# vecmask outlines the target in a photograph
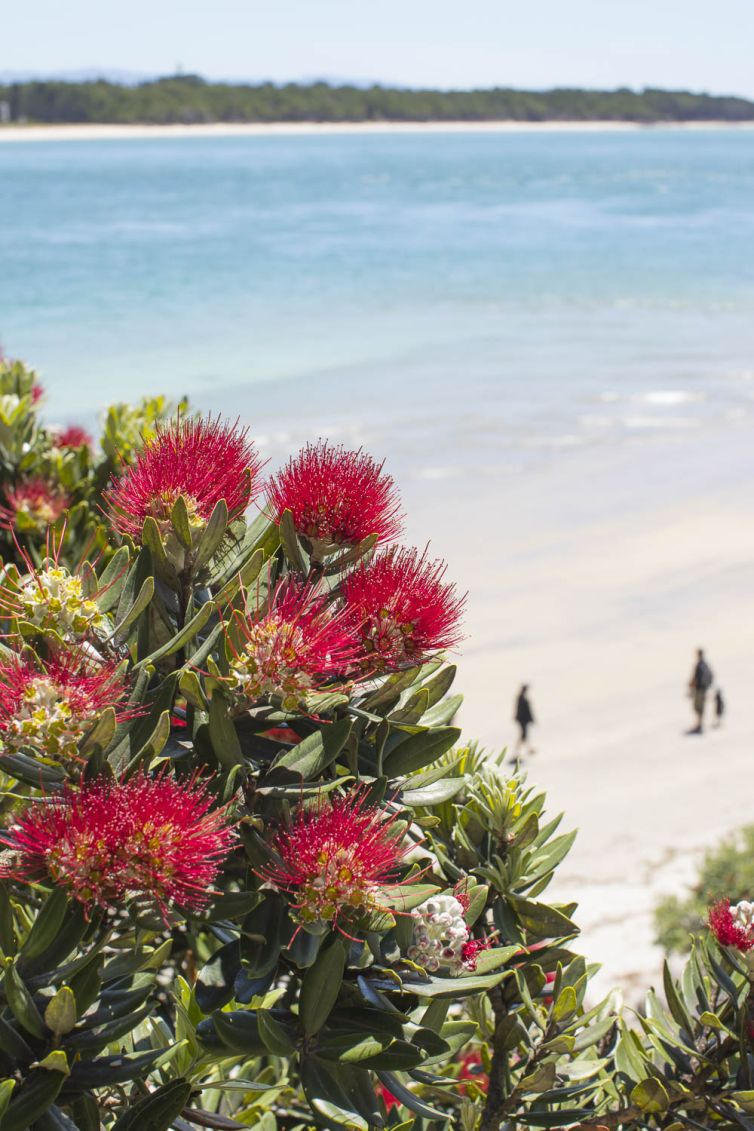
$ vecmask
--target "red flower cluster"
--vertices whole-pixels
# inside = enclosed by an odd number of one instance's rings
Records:
[[[180,495],[186,500],[190,523],[199,529],[209,519],[216,504],[222,499],[227,505],[230,520],[236,519],[244,512],[259,489],[257,482],[261,461],[247,437],[247,430],[224,424],[218,420],[178,420],[167,426],[158,426],[155,436],[146,443],[135,462],[120,479],[114,478],[106,496],[112,522],[117,530],[139,542],[145,518],[151,515],[162,529],[169,521],[172,508]]]
[[[319,556],[332,552],[341,546],[355,545],[370,534],[377,534],[380,542],[395,538],[401,531],[400,503],[392,477],[382,471],[382,466],[360,450],[353,451],[321,441],[316,444],[309,444],[285,466],[268,487],[268,507],[278,521],[286,510],[290,509],[297,532],[312,541]]]
[[[259,618],[247,606],[243,614],[236,613],[226,634],[230,656],[230,677],[234,689],[242,699],[250,701],[273,695],[281,698],[284,706],[294,709],[304,695],[330,677],[341,675],[352,665],[359,646],[357,636],[346,626],[344,614],[333,614],[326,597],[290,578],[276,587],[266,613]]]
[[[491,940],[487,938],[477,938],[471,937],[462,945],[461,952],[461,956],[465,967],[472,971],[476,969],[478,955],[482,952],[491,948],[492,944]]]
[[[732,907],[729,900],[725,899],[718,902],[709,910],[709,926],[721,946],[730,946],[742,952],[746,952],[754,948],[754,905],[744,901]]]
[[[422,662],[435,652],[453,647],[461,638],[460,623],[465,597],[457,596],[454,585],[444,582],[445,566],[441,561],[431,560],[412,549],[392,547],[375,556],[369,563],[362,563],[344,580],[343,593],[354,628],[359,632],[365,654],[364,667],[379,671]]]
[[[77,449],[81,447],[93,447],[93,438],[85,429],[77,425],[69,425],[58,433],[55,438],[56,445],[61,448]]]
[[[363,911],[390,910],[383,905],[381,888],[397,885],[396,872],[412,846],[403,846],[403,828],[396,824],[396,816],[367,804],[365,790],[357,786],[348,793],[331,800],[322,794],[310,808],[303,806],[297,811],[289,828],[282,830],[273,841],[272,848],[278,859],[260,872],[260,877],[296,899],[293,905],[301,922],[337,922],[339,918]]]
[[[27,746],[38,749],[42,754],[63,761],[78,760],[78,743],[104,710],[113,706],[120,720],[130,716],[125,701],[127,685],[115,666],[110,664],[96,665],[75,650],[62,658],[53,658],[45,664],[14,656],[0,663],[0,754]]]
[[[90,913],[95,909],[120,908],[125,900],[146,900],[165,917],[170,904],[194,911],[205,905],[222,862],[232,847],[234,834],[227,824],[227,812],[222,809],[212,809],[206,786],[194,780],[181,784],[166,772],[151,778],[142,773],[124,782],[90,782],[77,790],[67,789],[63,795],[33,804],[20,817],[16,825],[0,837],[0,842],[13,853],[12,863],[4,865],[2,875],[22,883],[45,881],[61,886]]]
[[[63,514],[70,504],[70,500],[63,490],[40,477],[31,477],[5,490],[6,506],[0,506],[0,527],[11,530],[18,528],[21,517],[41,531],[56,522]]]
[[[471,1050],[460,1056],[458,1077],[459,1081],[466,1081],[473,1082],[486,1095],[489,1087],[489,1076],[484,1070],[481,1055],[478,1050]],[[467,1095],[467,1088],[461,1087],[462,1094]]]

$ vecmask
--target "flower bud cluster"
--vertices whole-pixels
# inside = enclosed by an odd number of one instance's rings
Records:
[[[64,640],[79,640],[102,627],[107,622],[96,602],[84,595],[82,580],[60,565],[53,565],[25,578],[20,585],[19,608],[21,617],[42,631],[56,631]]]
[[[284,630],[274,618],[247,625],[242,649],[230,662],[231,686],[243,699],[253,701],[269,695],[279,698],[285,710],[294,710],[305,693],[315,686],[314,678],[297,665],[298,656],[305,656],[306,640],[300,627],[288,624]]]
[[[407,952],[409,958],[431,973],[444,968],[454,975],[460,974],[468,965],[465,949],[470,937],[470,931],[465,919],[463,904],[453,895],[442,894],[432,898],[411,912],[414,923],[414,942]]]
[[[22,698],[18,702],[15,715],[2,730],[0,749],[15,750],[28,746],[39,748],[48,756],[62,762],[76,761],[78,743],[92,721],[75,713],[65,695],[65,691],[45,675],[40,675],[29,682],[24,689]]]

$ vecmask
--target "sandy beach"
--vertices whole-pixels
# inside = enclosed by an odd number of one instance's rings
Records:
[[[751,626],[754,621],[754,542],[751,431],[745,424],[700,437],[640,443],[623,451],[583,453],[512,484],[478,482],[472,490],[443,490],[443,501],[432,502],[426,487],[420,492],[422,515],[414,536],[433,536],[433,547],[448,558],[452,574],[469,585],[468,632],[457,680],[466,697],[461,720],[466,735],[494,748],[514,740],[513,699],[520,683],[528,680],[538,725],[534,732],[535,756],[525,760],[530,784],[546,789],[550,814],[565,810],[563,829],[579,828],[575,847],[560,869],[550,895],[578,902],[582,952],[603,966],[594,993],[618,984],[633,1004],[648,986],[660,983],[662,954],[653,941],[652,910],[659,895],[686,887],[705,848],[751,819],[749,808],[741,806],[739,782],[749,776],[753,740]],[[724,726],[697,737],[684,734],[692,719],[686,687],[698,645],[703,645],[730,703]]]
[[[655,129],[714,130],[724,129],[747,130],[754,128],[754,122],[709,121],[644,123],[616,121],[556,121],[528,122],[507,120],[503,121],[320,122],[240,123],[215,123],[188,125],[110,124],[12,125],[0,126],[0,143],[39,141],[88,141],[214,137],[237,137],[288,136],[342,134],[461,133],[578,132],[627,131]]]

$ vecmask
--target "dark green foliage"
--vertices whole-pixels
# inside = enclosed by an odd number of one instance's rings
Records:
[[[53,123],[155,123],[266,122],[475,121],[495,120],[538,121],[585,121],[590,120],[652,122],[697,121],[748,121],[754,119],[754,103],[742,98],[653,89],[601,91],[574,89],[529,91],[501,88],[461,91],[394,89],[383,87],[331,86],[325,83],[237,85],[207,82],[195,76],[173,76],[126,87],[103,80],[82,82],[49,81],[17,83],[0,88],[0,98],[10,104],[11,120]]]

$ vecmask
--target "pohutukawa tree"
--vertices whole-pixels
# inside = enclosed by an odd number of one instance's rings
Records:
[[[185,1131],[189,1128],[425,1128],[602,1127],[615,1128],[754,1127],[751,905],[717,906],[679,984],[666,973],[664,1004],[651,992],[639,1021],[624,1021],[614,999],[598,1003],[589,996],[590,965],[573,950],[575,904],[545,903],[543,893],[573,838],[543,816],[544,798],[507,770],[502,758],[461,742],[449,652],[462,640],[463,597],[431,554],[400,546],[402,508],[393,480],[373,457],[319,440],[266,480],[250,432],[217,416],[204,420],[158,396],[108,410],[98,445],[78,426],[46,427],[40,383],[20,361],[0,363],[0,808],[0,1131]]]

